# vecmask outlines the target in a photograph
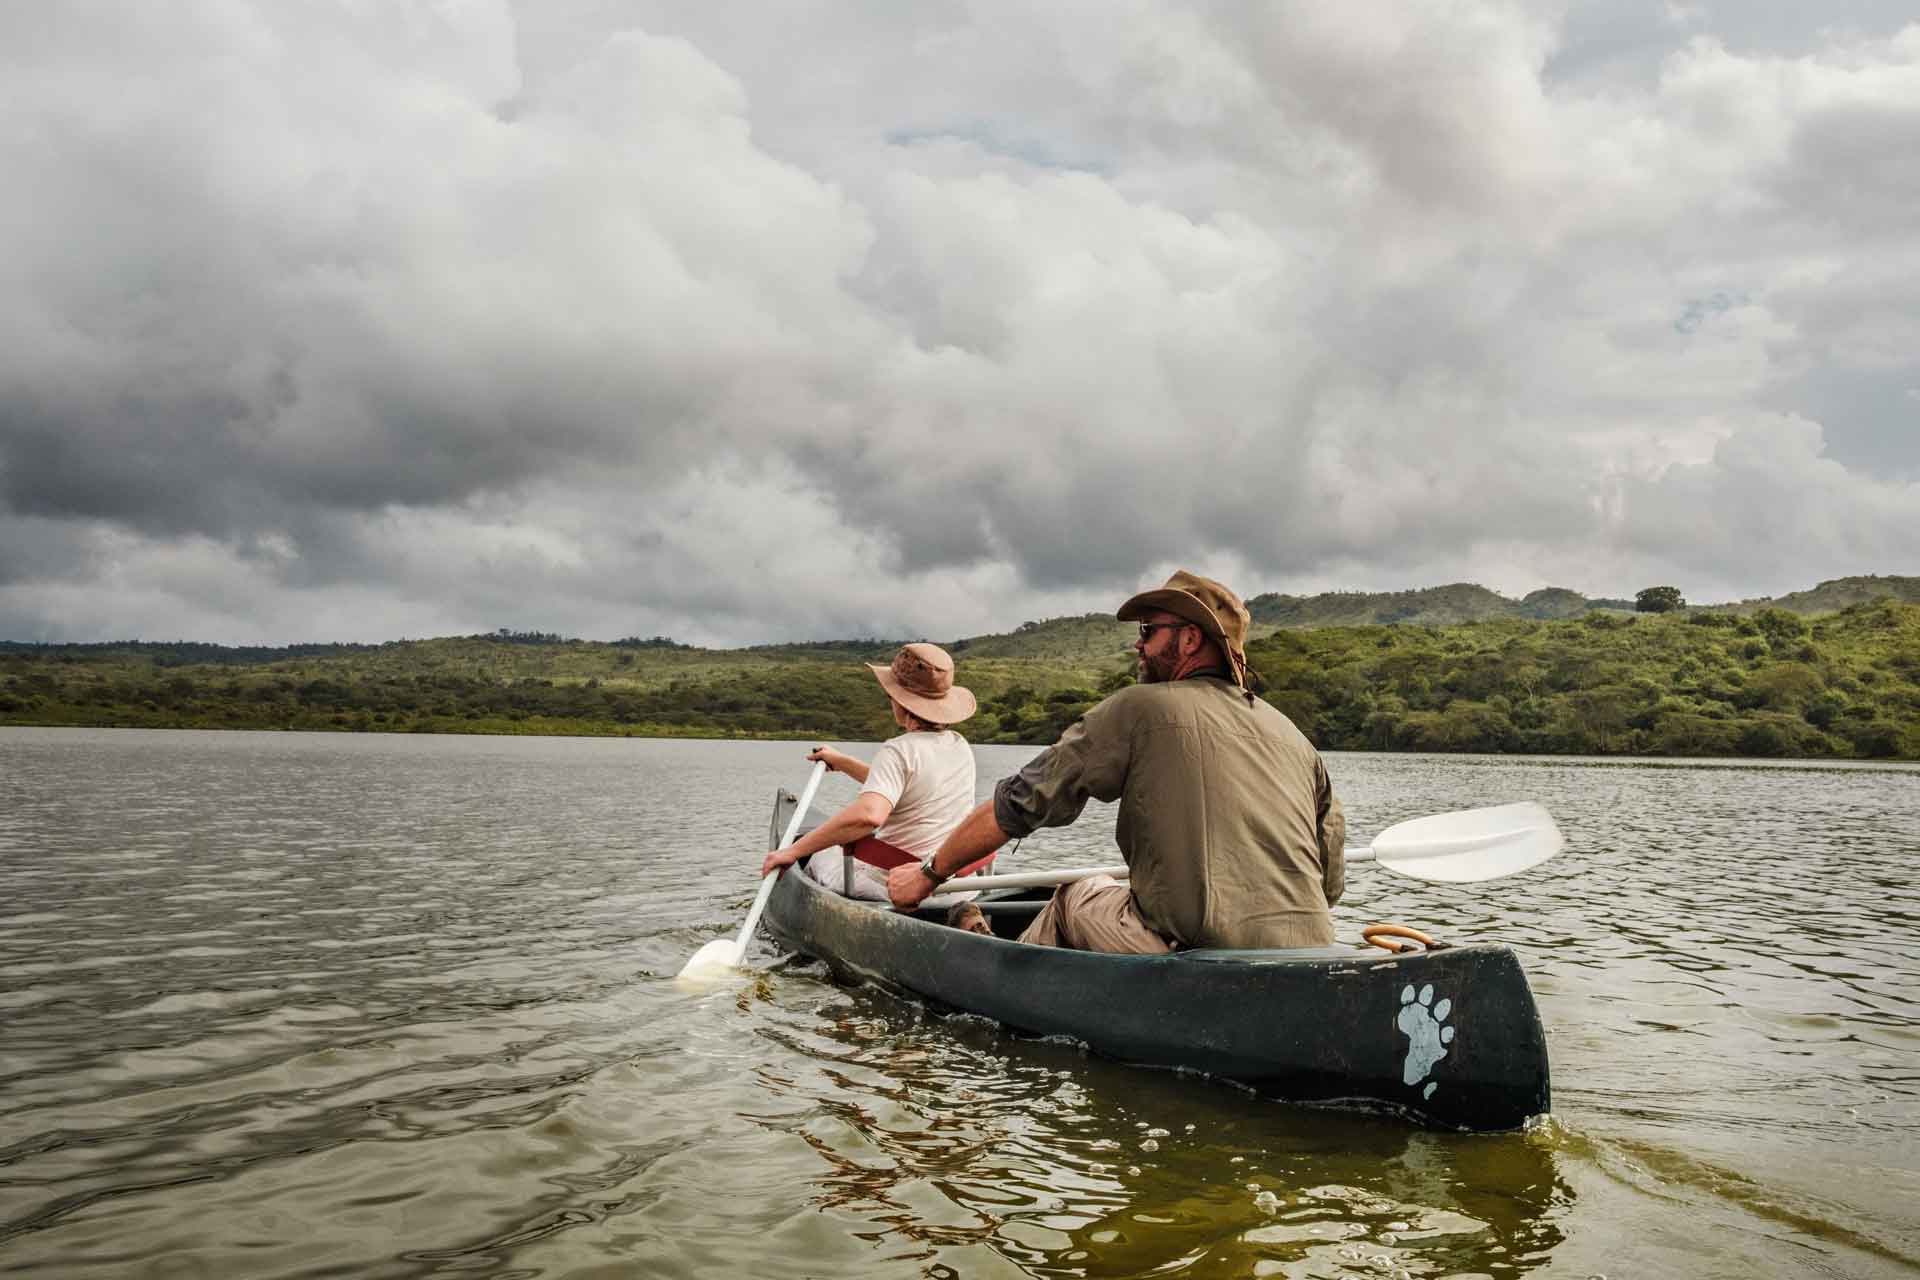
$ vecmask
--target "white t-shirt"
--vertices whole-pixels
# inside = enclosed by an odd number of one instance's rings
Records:
[[[874,758],[861,792],[876,792],[894,803],[888,821],[874,833],[876,838],[921,858],[936,851],[947,836],[973,808],[976,777],[973,753],[965,739],[954,731],[911,731],[883,744]],[[838,892],[849,892],[844,855],[838,847],[815,853],[808,861],[808,875]],[[852,897],[887,902],[886,871],[855,860],[850,888]],[[975,896],[966,892],[951,892],[928,899],[922,906],[940,907]]]
[[[875,833],[876,838],[920,858],[932,854],[974,807],[976,774],[973,753],[966,740],[953,730],[908,732],[884,743],[873,760],[861,793],[877,793],[894,805],[887,821]]]

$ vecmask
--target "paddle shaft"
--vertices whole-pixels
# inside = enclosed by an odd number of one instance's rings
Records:
[[[1055,886],[1102,874],[1119,879],[1129,876],[1128,867],[1121,865],[989,875],[970,875],[946,880],[935,890],[936,894],[968,892],[989,889]]]
[[[1549,813],[1535,802],[1527,801],[1412,819],[1385,829],[1367,846],[1345,848],[1344,857],[1350,863],[1375,862],[1399,874],[1434,882],[1470,883],[1497,878],[1526,869],[1557,855],[1565,841]],[[1099,874],[1125,880],[1130,873],[1124,864],[1095,867],[957,878],[946,882],[948,892],[1062,885]]]
[[[817,761],[809,776],[791,819],[778,847],[784,848],[796,839],[820,783],[827,771],[826,761]],[[781,869],[777,869],[764,877],[737,941],[737,950],[743,954],[755,931]]]
[[[978,890],[1056,886],[1099,875],[1105,875],[1117,879],[1127,879],[1130,875],[1129,868],[1123,864],[1114,865],[991,875],[974,875],[950,879],[942,883],[936,893],[974,892]],[[1346,849],[1346,857],[1349,862],[1373,861],[1376,856],[1371,848]]]

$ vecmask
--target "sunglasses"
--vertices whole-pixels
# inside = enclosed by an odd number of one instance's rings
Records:
[[[1140,623],[1138,630],[1138,641],[1144,643],[1151,640],[1153,632],[1160,629],[1184,629],[1195,624],[1185,622],[1165,623]]]

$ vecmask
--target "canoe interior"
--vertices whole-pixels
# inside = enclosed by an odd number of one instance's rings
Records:
[[[1047,899],[1050,889],[993,891],[980,899],[995,937],[944,927],[944,909],[897,913],[883,904],[848,900],[790,869],[775,886],[764,917],[770,931],[795,950],[819,958],[845,979],[872,981],[1033,1034],[1069,1036],[1108,1057],[1135,1064],[1203,1072],[1282,1100],[1387,1111],[1433,1127],[1479,1131],[1513,1130],[1551,1107],[1545,1034],[1518,958],[1504,945],[1480,943],[1397,956],[1366,946],[1257,951],[1195,950],[1164,956],[1116,956],[1026,945],[1013,941]],[[784,791],[776,803],[770,838],[777,841],[796,800]]]

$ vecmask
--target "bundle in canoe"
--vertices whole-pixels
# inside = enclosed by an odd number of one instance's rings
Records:
[[[995,937],[948,928],[940,911],[895,912],[883,904],[848,899],[789,868],[774,887],[763,918],[770,931],[790,948],[822,960],[841,976],[872,981],[1033,1034],[1069,1036],[1105,1056],[1129,1063],[1202,1072],[1286,1101],[1376,1109],[1439,1128],[1478,1131],[1512,1130],[1550,1109],[1549,1073],[1544,1033],[1524,974],[1509,947],[1485,943],[1398,954],[1346,946],[1282,950],[1188,950],[1162,956],[1109,955],[1021,944],[1012,940],[1047,900],[1047,888],[992,890],[980,898]],[[778,842],[798,802],[783,790],[775,800],[771,839]]]

